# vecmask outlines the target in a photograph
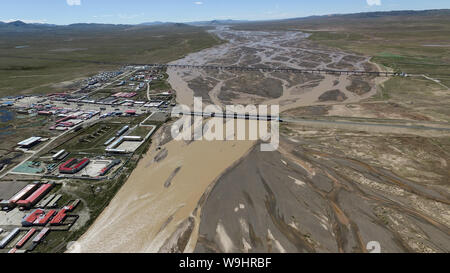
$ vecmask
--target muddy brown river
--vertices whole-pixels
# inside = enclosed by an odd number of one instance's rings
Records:
[[[124,185],[108,206],[79,241],[82,252],[127,252],[262,251],[288,252],[293,251],[351,251],[353,247],[361,251],[364,246],[359,234],[350,228],[354,223],[346,218],[334,197],[328,201],[320,201],[332,188],[334,176],[323,177],[332,171],[321,172],[317,178],[311,163],[300,160],[301,156],[292,156],[292,147],[283,153],[278,151],[261,155],[255,151],[255,141],[200,141],[192,142],[166,141],[168,132],[163,129],[155,134],[152,145]],[[169,81],[176,92],[178,103],[192,105],[194,96],[202,97],[204,102],[223,106],[227,104],[279,104],[282,111],[302,106],[322,104],[354,103],[376,94],[375,79],[365,78],[354,84],[355,78],[348,76],[289,74],[270,72],[240,72],[192,70],[168,68]],[[221,45],[190,54],[184,58],[173,62],[174,64],[211,65],[262,66],[322,69],[352,69],[357,70],[378,69],[368,62],[368,57],[333,50],[315,45],[307,39],[307,34],[296,32],[236,31],[226,27],[218,27],[211,32],[227,42]],[[304,229],[297,219],[284,219],[279,206],[289,213],[301,209],[294,217],[308,217],[307,230],[312,230],[319,225],[323,230],[316,231],[326,239],[320,248]],[[281,189],[272,183],[281,178],[290,188]],[[309,189],[316,197],[294,193],[304,188]],[[226,179],[232,179],[233,191],[227,191]],[[344,227],[351,229],[345,234],[336,234]],[[282,170],[283,178],[269,169]],[[352,240],[351,245],[340,240]],[[251,172],[245,173],[247,164]],[[202,210],[205,203],[206,209],[203,216]],[[405,249],[396,245],[395,250]],[[268,177],[274,181],[264,181]],[[207,194],[212,192],[213,199]],[[312,207],[304,202],[311,202]]]
[[[377,93],[373,79],[365,79],[368,85],[367,89],[362,95],[350,91],[346,88],[351,85],[352,77],[344,75],[340,76],[329,75],[294,74],[271,72],[242,72],[194,70],[175,68],[168,68],[169,81],[177,93],[178,102],[187,105],[191,105],[193,96],[202,97],[204,101],[221,106],[225,104],[278,104],[282,111],[302,106],[342,102],[332,99],[328,101],[320,101],[319,97],[329,90],[339,90],[345,98],[345,103],[353,103],[369,97]],[[212,33],[229,42],[222,45],[191,54],[182,59],[172,62],[174,64],[246,66],[256,67],[263,66],[302,69],[337,69],[360,70],[372,69],[377,70],[369,61],[368,57],[322,48],[307,39],[308,35],[301,32],[292,32],[239,31],[233,30],[228,27],[217,27]]]

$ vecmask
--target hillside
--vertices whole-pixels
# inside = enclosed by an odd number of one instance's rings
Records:
[[[103,70],[116,69],[117,66],[95,64],[82,62],[137,63],[163,63],[178,59],[191,52],[200,50],[222,42],[215,37],[209,34],[202,28],[180,24],[167,24],[155,26],[112,25],[94,24],[76,24],[65,26],[26,24],[21,21],[0,25],[0,36],[8,38],[0,40],[0,80],[3,84],[0,88],[1,96],[19,93],[45,93],[57,91],[53,84],[91,75]]]

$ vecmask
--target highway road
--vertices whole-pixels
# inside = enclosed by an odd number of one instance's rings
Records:
[[[206,112],[179,112],[178,114],[207,117],[215,117],[227,119],[238,119],[279,121],[280,122],[289,123],[293,123],[305,125],[311,125],[318,124],[332,127],[336,125],[342,125],[359,126],[355,129],[362,126],[376,127],[384,129],[393,128],[403,129],[422,130],[431,130],[445,132],[450,132],[450,124],[443,123],[439,123],[445,125],[441,127],[437,127],[438,123],[423,123],[414,125],[412,121],[402,121],[405,123],[410,123],[408,124],[401,124],[387,123],[375,122],[353,121],[345,121],[323,120],[294,118],[273,116],[264,116],[244,114],[233,114],[221,113],[221,114]]]
[[[318,124],[327,126],[342,125],[359,126],[359,127],[363,126],[376,127],[385,129],[394,128],[402,129],[425,130],[430,130],[446,132],[450,132],[450,124],[446,127],[435,127],[436,124],[424,125],[402,124],[383,123],[369,122],[344,121],[334,121],[306,119],[282,118],[283,122],[289,123],[293,123],[305,125],[311,125]],[[404,121],[409,123],[411,121]]]

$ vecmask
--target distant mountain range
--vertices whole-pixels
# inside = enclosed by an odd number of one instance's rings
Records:
[[[444,15],[445,16],[450,15],[450,9],[436,9],[434,10],[413,10],[391,11],[367,12],[356,13],[348,14],[333,14],[317,16],[313,16],[293,18],[278,20],[275,21],[279,21],[300,20],[305,20],[314,19],[339,17],[342,18],[376,18],[385,17],[408,16],[440,16]]]
[[[225,20],[217,20],[205,21],[201,21],[187,22],[183,24],[198,26],[218,25],[222,25],[233,24],[249,22],[250,21],[244,20],[236,20],[229,19]],[[156,25],[173,24],[175,23],[171,22],[167,22],[156,21],[152,22],[148,22],[139,24],[141,25],[152,26]]]
[[[73,31],[96,30],[105,30],[124,29],[130,27],[129,25],[100,24],[80,23],[68,25],[59,25],[36,23],[26,23],[19,20],[15,21],[6,23],[4,22],[0,22],[0,33],[37,33],[51,31],[63,31],[68,30]]]
[[[14,27],[18,28],[23,27],[46,27],[53,27],[58,25],[47,24],[39,23],[26,23],[22,21],[18,20],[17,21],[7,22],[1,22],[0,20],[0,26],[5,27]]]
[[[147,22],[135,25],[97,24],[99,23],[81,23],[66,25],[59,25],[35,23],[26,23],[20,20],[6,23],[0,21],[0,32],[28,32],[52,30],[56,29],[61,30],[67,29],[70,30],[83,30],[120,29],[125,29],[130,27],[161,26],[165,25],[170,26],[184,26],[188,25],[197,26],[205,26],[226,25],[248,23],[255,22],[257,21],[237,20],[227,19],[229,20],[222,20],[200,21],[184,23],[164,22],[159,21],[151,22]],[[440,10],[433,10],[415,11],[409,10],[401,11],[369,12],[350,14],[335,14],[319,16],[314,16],[276,20],[268,20],[265,22],[272,21],[276,21],[305,20],[327,18],[374,18],[390,16],[450,16],[450,9],[442,9]]]
[[[197,26],[202,27],[220,25],[227,25],[247,22],[249,21],[225,20],[213,20],[211,21],[205,21],[184,23],[164,22],[157,21],[153,22],[149,22],[133,25],[100,24],[98,23],[79,23],[67,25],[58,25],[35,23],[26,23],[22,21],[15,21],[6,23],[0,21],[0,33],[8,33],[12,34],[17,33],[37,33],[49,31],[86,31],[93,30],[91,31],[112,30],[141,29],[147,27],[170,27]]]
[[[155,21],[153,22],[149,22],[141,23],[140,25],[152,26],[157,25],[167,24],[168,22]]]
[[[248,20],[236,20],[228,19],[226,20],[220,20],[204,21],[190,22],[186,24],[188,24],[198,26],[218,25],[229,25],[242,23],[251,22]]]
[[[104,26],[135,26],[135,24],[113,24],[91,23],[79,23],[67,25],[61,25],[38,23],[26,23],[22,21],[19,20],[11,22],[4,22],[0,21],[0,26],[4,27],[27,28],[40,28],[63,27],[73,27]],[[222,20],[200,21],[183,23],[169,22],[164,22],[158,21],[141,23],[136,25],[146,26],[169,25],[217,25],[232,24],[250,22],[246,20],[235,20],[229,19],[227,20]]]

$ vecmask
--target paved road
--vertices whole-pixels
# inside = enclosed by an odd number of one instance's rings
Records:
[[[413,129],[416,130],[433,130],[446,132],[450,132],[450,125],[450,124],[444,124],[449,126],[449,127],[435,127],[436,123],[423,123],[419,125],[397,124],[387,123],[363,122],[351,121],[331,121],[325,120],[303,119],[286,118],[282,117],[274,116],[262,116],[239,114],[236,115],[232,114],[221,113],[223,114],[215,114],[214,117],[225,118],[243,119],[258,120],[271,120],[289,123],[305,124],[306,125],[310,124],[335,125],[367,126],[385,128]],[[198,116],[209,117],[213,117],[213,114],[208,112],[187,112],[189,113],[179,112],[185,115]],[[406,123],[411,123],[411,121],[403,121]],[[421,125],[426,124],[428,125]]]
[[[11,173],[13,173],[13,171],[15,168],[15,167],[19,166],[29,160],[34,156],[50,145],[55,141],[61,137],[62,137],[72,131],[73,130],[68,130],[61,134],[48,141],[41,147],[38,150],[34,151],[30,151],[31,153],[31,155],[27,157],[18,164],[15,165],[14,168],[12,168],[6,172],[4,174],[0,175],[0,179],[4,178],[7,175]],[[38,174],[27,174],[30,175],[40,175]]]
[[[443,84],[438,80],[425,75],[422,75],[423,77],[434,82],[443,87],[449,90],[450,90],[450,88],[447,86]]]
[[[283,122],[290,123],[304,124],[306,125],[310,124],[335,125],[346,125],[363,126],[367,126],[385,128],[413,129],[414,130],[434,130],[439,131],[450,132],[450,127],[437,127],[421,125],[413,125],[399,124],[379,123],[365,122],[343,121],[332,121],[322,120],[300,119],[286,118],[282,118]]]

